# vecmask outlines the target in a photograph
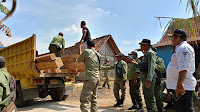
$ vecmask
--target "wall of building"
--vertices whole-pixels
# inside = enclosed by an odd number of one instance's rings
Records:
[[[157,49],[157,56],[162,58],[163,59],[165,64],[165,68],[167,68],[167,66],[171,59],[171,57],[173,53],[173,47],[171,46],[165,46],[167,47],[162,47]]]
[[[109,59],[109,65],[113,65],[116,61],[115,56],[115,54],[111,46],[108,42],[106,42],[99,51],[99,53],[100,53],[102,57],[101,58],[101,63],[104,64],[105,64],[105,59]],[[115,71],[113,70],[111,70],[110,77],[113,78],[114,78]],[[101,70],[101,75],[103,75],[103,73]]]

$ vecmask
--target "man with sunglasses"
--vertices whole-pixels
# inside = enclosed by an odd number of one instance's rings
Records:
[[[174,34],[168,34],[169,37],[172,37],[172,46],[175,46],[175,51],[171,58],[171,60],[169,64],[168,65],[166,73],[167,79],[167,89],[171,90],[176,101],[175,102],[177,109],[177,111],[182,112],[194,112],[193,102],[192,95],[193,97],[193,92],[195,89],[196,84],[196,80],[193,74],[195,70],[195,53],[193,47],[186,42],[187,38],[187,35],[185,31],[181,29],[177,29],[172,33]]]

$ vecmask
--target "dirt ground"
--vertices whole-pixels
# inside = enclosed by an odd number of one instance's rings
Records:
[[[77,83],[76,82],[75,87],[73,94],[70,94],[66,101],[62,101],[58,102],[56,101],[52,101],[50,96],[44,99],[37,98],[31,106],[23,107],[24,108],[19,108],[19,112],[58,112],[80,112],[79,106],[80,104],[79,100],[82,87],[82,84],[84,83]],[[133,112],[133,109],[132,111],[128,111],[127,109],[132,106],[131,99],[129,93],[129,88],[127,83],[126,96],[126,98],[124,102],[125,104],[123,108],[113,107],[113,106],[115,102],[115,98],[114,97],[112,88],[110,89],[99,87],[98,92],[98,112]],[[197,104],[195,107],[196,112],[200,112],[200,106],[199,108]],[[175,112],[174,108],[170,110],[165,110],[165,112]],[[144,101],[144,99],[143,98],[144,107],[146,108]],[[113,82],[111,82],[111,87],[113,86]],[[146,110],[145,111],[146,112]]]

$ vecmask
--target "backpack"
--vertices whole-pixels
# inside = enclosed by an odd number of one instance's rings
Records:
[[[162,58],[158,57],[157,58],[156,60],[157,68],[155,68],[156,78],[156,82],[161,82],[162,75],[162,71],[163,73],[165,69],[164,60]]]
[[[123,78],[122,68],[117,66],[119,63],[119,61],[116,65],[116,72],[117,76],[121,79]]]

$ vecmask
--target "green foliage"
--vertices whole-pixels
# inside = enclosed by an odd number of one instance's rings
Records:
[[[186,31],[188,35],[188,39],[189,38],[195,39],[196,35],[196,34],[200,34],[198,32],[198,24],[200,24],[199,20],[198,22],[196,18],[188,19],[182,19],[172,18],[172,19],[169,24],[167,33],[174,33],[172,32],[176,29],[182,29]]]
[[[10,11],[9,10],[9,9],[2,4],[0,2],[0,11],[7,15]]]

